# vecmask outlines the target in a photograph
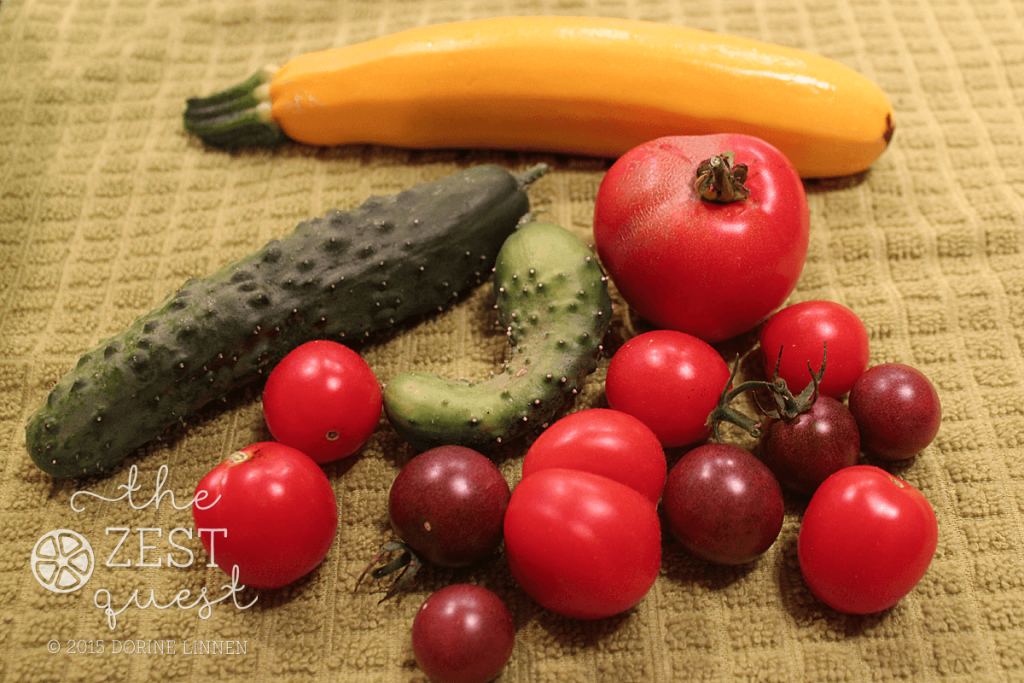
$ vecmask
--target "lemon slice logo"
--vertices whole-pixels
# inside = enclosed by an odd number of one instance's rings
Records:
[[[31,556],[31,569],[38,582],[49,591],[57,593],[68,593],[78,590],[89,580],[94,568],[94,555],[89,541],[76,532],[64,528],[44,534],[36,543]]]

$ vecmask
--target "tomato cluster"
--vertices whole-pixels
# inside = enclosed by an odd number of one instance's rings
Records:
[[[609,360],[605,384],[606,407],[583,409],[558,419],[536,436],[523,458],[521,478],[513,489],[489,457],[454,443],[417,454],[399,471],[388,495],[388,517],[400,541],[386,544],[363,573],[379,578],[402,569],[389,594],[409,583],[422,563],[455,568],[502,556],[519,587],[541,606],[569,618],[598,619],[628,611],[645,598],[661,570],[663,524],[692,555],[710,563],[736,565],[754,561],[772,547],[785,521],[785,494],[806,502],[798,542],[799,564],[810,591],[841,612],[868,613],[888,609],[913,588],[926,571],[937,546],[937,519],[923,494],[879,466],[860,464],[862,453],[883,463],[911,458],[933,441],[942,419],[938,393],[922,372],[900,363],[869,366],[868,329],[853,311],[832,301],[807,301],[780,308],[794,290],[807,250],[809,218],[803,187],[788,161],[763,141],[740,135],[662,138],[641,146],[615,162],[602,182],[595,207],[595,249],[631,309],[657,328],[626,339]],[[228,530],[225,538],[204,538],[209,555],[248,586],[275,587],[297,580],[322,562],[336,533],[337,509],[330,483],[318,465],[355,454],[378,426],[382,394],[374,374],[356,352],[333,342],[312,342],[291,353],[271,372],[262,401],[267,424],[275,439],[242,450],[202,479],[193,512],[198,526]],[[483,586],[457,584],[442,589],[425,599],[412,624],[412,645],[418,665],[433,681],[487,682],[502,672],[514,649],[515,621],[503,599]],[[712,344],[758,329],[763,376],[736,384],[739,360],[732,370]],[[730,421],[757,439],[751,450],[721,440],[720,423]],[[753,418],[732,403],[749,391],[759,412]],[[402,554],[382,567],[374,567],[391,550]]]
[[[810,301],[782,308],[763,325],[759,340],[767,376],[735,386],[723,361],[709,344],[684,332],[659,330],[634,336],[615,353],[609,365],[606,392],[608,403],[650,425],[666,448],[697,445],[721,421],[733,422],[759,438],[752,453],[730,443],[709,443],[693,448],[669,471],[661,505],[672,536],[697,557],[718,564],[743,564],[766,552],[779,535],[784,519],[783,491],[810,499],[800,535],[800,566],[813,593],[839,611],[872,612],[890,607],[922,577],[936,548],[937,521],[922,494],[878,467],[858,465],[862,451],[883,461],[913,457],[936,436],[942,413],[936,390],[922,373],[904,364],[888,363],[868,369],[868,336],[864,324],[850,309],[830,301]],[[754,419],[737,412],[729,404],[745,391],[756,392],[775,406]]]
[[[801,533],[801,567],[815,595],[842,611],[878,611],[891,605],[918,581],[934,552],[935,515],[896,514],[888,521],[871,506],[885,498],[894,512],[905,506],[932,511],[918,491],[878,469],[859,466],[861,452],[882,462],[911,458],[933,441],[942,412],[935,389],[923,374],[907,365],[887,363],[869,369],[869,334],[854,311],[831,301],[807,301],[780,308],[795,287],[806,254],[809,222],[804,188],[786,159],[747,135],[660,138],[639,146],[616,160],[600,185],[594,210],[595,248],[630,310],[658,329],[629,339],[611,359],[606,382],[607,403],[648,423],[665,448],[694,447],[669,472],[662,508],[674,536],[696,556],[716,563],[746,563],[770,547],[782,527],[782,491],[810,500],[805,517],[808,530]],[[758,338],[765,377],[736,385],[712,344],[753,330],[760,326]],[[725,420],[734,423],[758,439],[752,453],[728,443],[698,445]],[[731,407],[731,401],[749,390],[760,413],[752,418]],[[820,558],[848,540],[842,572]],[[855,495],[880,478],[874,494]],[[896,554],[886,539],[907,550]]]

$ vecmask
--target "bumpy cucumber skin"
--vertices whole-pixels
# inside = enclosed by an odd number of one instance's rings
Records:
[[[439,310],[489,277],[498,250],[530,208],[525,186],[545,170],[541,166],[518,178],[496,165],[480,165],[388,197],[371,197],[360,207],[303,222],[290,234],[202,279],[190,279],[159,308],[136,319],[123,333],[104,341],[83,356],[74,369],[56,383],[44,404],[28,421],[26,433],[28,453],[39,468],[57,478],[77,478],[104,472],[210,401],[261,377],[291,350],[310,339],[333,339],[342,343],[358,341],[407,321]]]
[[[596,369],[602,342],[613,315],[606,277],[591,250],[570,231],[549,223],[527,223],[510,236],[500,251],[495,267],[494,288],[500,324],[506,328],[512,351],[501,372],[480,381],[452,380],[429,373],[412,371],[399,374],[387,383],[384,392],[385,413],[397,433],[418,450],[451,444],[486,450],[515,439],[548,422],[578,391],[587,376]]]

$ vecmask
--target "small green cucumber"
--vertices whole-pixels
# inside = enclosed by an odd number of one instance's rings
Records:
[[[496,165],[480,165],[387,197],[372,197],[352,211],[335,211],[300,224],[292,233],[202,279],[189,279],[157,309],[136,319],[125,331],[90,350],[66,376],[59,380],[25,429],[30,458],[47,474],[64,478],[86,477],[112,468],[139,447],[162,435],[164,430],[229,391],[256,380],[300,344],[315,338],[355,343],[397,325],[437,311],[489,277],[498,250],[530,208],[525,188],[546,170],[543,164],[516,177]]]
[[[569,230],[549,223],[527,222],[508,238],[497,257],[493,284],[500,325],[505,327],[512,351],[501,372],[479,381],[451,380],[434,374],[414,371],[401,373],[387,383],[384,390],[384,412],[398,434],[419,450],[451,444],[484,449],[515,439],[548,422],[576,394],[587,376],[596,369],[602,341],[610,325],[612,308],[607,279],[591,250]]]

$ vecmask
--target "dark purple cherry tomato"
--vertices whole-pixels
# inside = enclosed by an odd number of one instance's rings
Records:
[[[859,427],[862,446],[867,453],[886,460],[903,460],[914,456],[930,444],[937,434],[941,420],[941,404],[935,388],[926,376],[915,368],[900,363],[888,363],[869,368],[855,383],[849,397],[849,407]]]
[[[509,661],[514,647],[515,633],[514,623],[508,608],[498,596],[484,587],[468,584],[456,584],[440,589],[427,598],[417,612],[412,625],[412,645],[417,663],[422,671],[435,683],[488,683],[497,677]]]
[[[394,481],[389,494],[389,515],[392,526],[404,542],[423,559],[436,565],[448,567],[465,566],[484,558],[496,548],[502,539],[504,515],[511,494],[507,483],[500,471],[488,458],[474,450],[459,446],[442,446],[421,453],[404,466]]]
[[[686,454],[670,471],[664,493],[663,508],[672,534],[686,548],[700,558],[713,563],[735,565],[750,562],[768,550],[778,537],[783,523],[784,509],[782,490],[770,470],[752,454],[736,445],[721,443],[710,443],[698,447]]]
[[[810,496],[824,480],[840,469],[858,464],[860,440],[857,424],[847,407],[835,399],[823,395],[818,397],[809,410],[791,419],[772,419],[766,425],[760,444],[760,457],[774,474],[783,488],[799,495]]]

